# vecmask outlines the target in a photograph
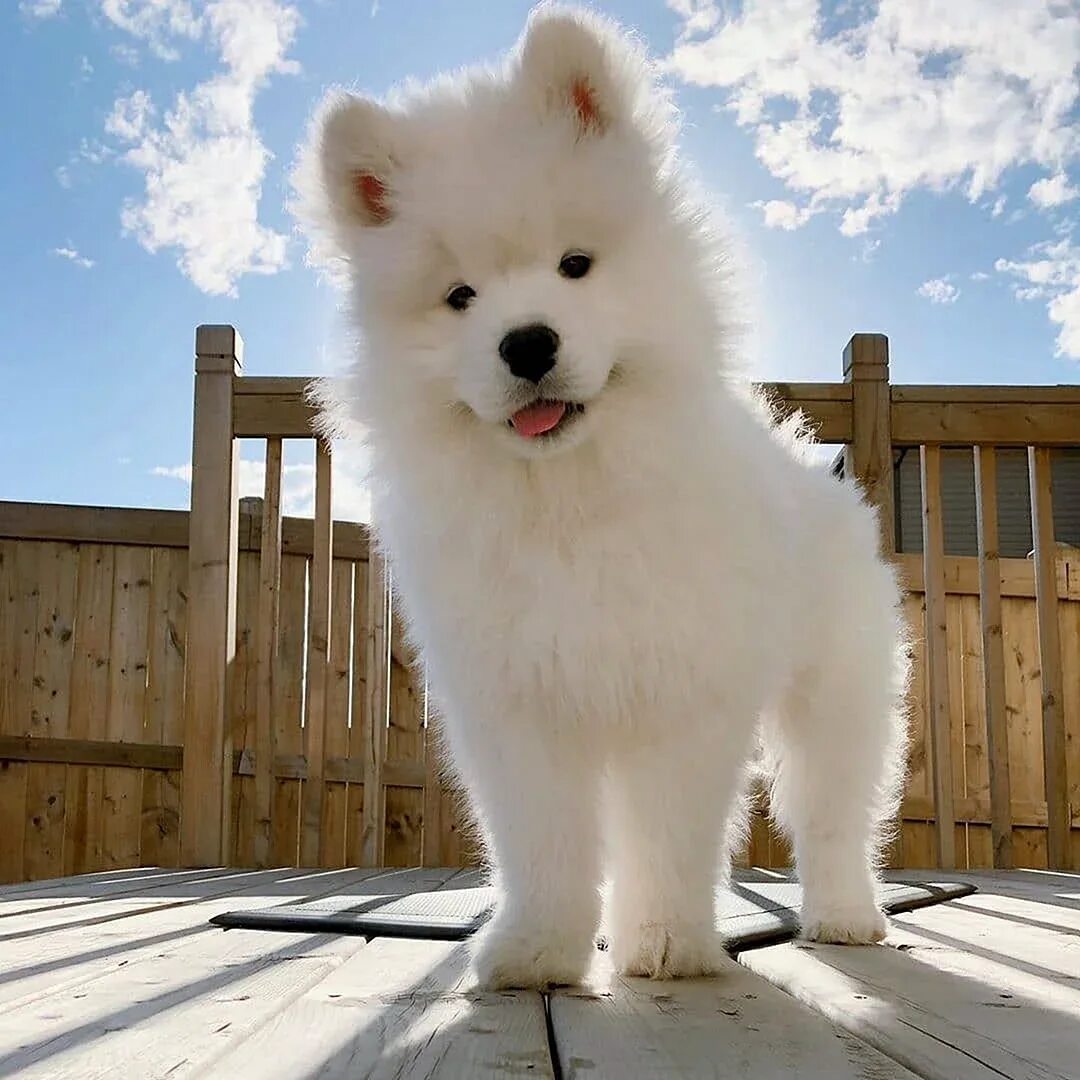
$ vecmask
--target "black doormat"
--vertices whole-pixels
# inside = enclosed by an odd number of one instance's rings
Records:
[[[491,916],[496,898],[495,890],[487,886],[426,891],[402,895],[325,897],[311,903],[289,904],[262,910],[225,912],[214,917],[209,922],[224,928],[447,940],[459,940],[469,937]],[[721,896],[718,906],[718,924],[731,952],[792,939],[796,934],[803,890],[797,882],[780,879],[761,880],[760,873],[736,874],[729,892]],[[977,891],[968,883],[892,881],[882,885],[882,906],[889,915],[948,901]]]

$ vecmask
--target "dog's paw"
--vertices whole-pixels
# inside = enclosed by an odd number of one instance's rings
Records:
[[[807,940],[821,943],[855,945],[873,944],[882,941],[887,933],[887,924],[883,912],[874,904],[853,905],[831,904],[804,908],[802,915],[801,936]]]
[[[654,921],[645,921],[613,932],[609,948],[615,969],[622,975],[661,979],[684,978],[715,975],[734,964],[719,933],[711,926],[690,926]]]
[[[584,979],[592,959],[592,949],[587,941],[585,946],[520,926],[501,926],[494,923],[478,934],[473,951],[473,966],[479,985],[485,989],[546,989],[558,986],[579,985]]]

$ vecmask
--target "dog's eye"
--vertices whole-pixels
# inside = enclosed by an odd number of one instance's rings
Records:
[[[580,279],[588,273],[592,264],[592,258],[588,254],[578,251],[573,251],[565,254],[562,258],[559,265],[559,271],[562,276],[571,279]]]
[[[476,291],[470,286],[466,284],[458,284],[451,289],[447,294],[444,301],[453,309],[457,311],[463,311],[468,307],[476,296]]]

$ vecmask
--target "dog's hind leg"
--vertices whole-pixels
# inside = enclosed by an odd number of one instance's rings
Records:
[[[881,940],[886,925],[877,900],[877,865],[884,839],[883,827],[895,809],[903,766],[904,739],[899,702],[904,666],[896,635],[884,625],[889,612],[883,612],[867,634],[849,634],[841,641],[822,640],[817,646],[821,659],[800,671],[782,702],[763,717],[763,738],[772,778],[770,810],[793,843],[798,873],[804,889],[802,927],[804,936],[817,941],[856,944]]]

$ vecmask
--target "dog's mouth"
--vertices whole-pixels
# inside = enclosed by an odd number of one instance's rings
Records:
[[[555,437],[585,412],[584,404],[553,400],[540,400],[516,411],[506,422],[520,438],[531,440],[545,440]]]

